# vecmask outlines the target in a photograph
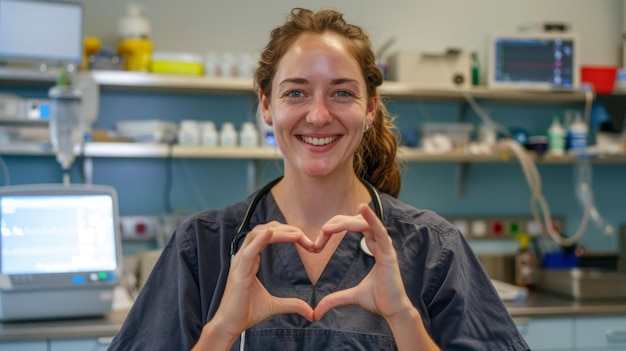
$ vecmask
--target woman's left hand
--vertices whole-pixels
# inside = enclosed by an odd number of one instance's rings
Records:
[[[363,232],[367,246],[372,253],[376,261],[375,265],[365,278],[355,287],[333,293],[323,298],[316,307],[314,311],[315,320],[321,319],[325,313],[338,306],[351,305],[357,305],[371,312],[379,314],[389,320],[414,308],[413,307],[406,293],[400,272],[396,252],[393,246],[392,241],[385,227],[370,207],[362,203],[359,207],[359,215],[351,216],[338,215],[332,218],[323,226],[322,233],[313,246],[318,249],[323,248],[331,235],[345,231]]]

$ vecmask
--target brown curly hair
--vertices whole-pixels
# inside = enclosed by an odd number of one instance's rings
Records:
[[[345,22],[342,13],[329,9],[324,9],[317,12],[301,8],[294,8],[283,25],[276,28],[271,32],[270,40],[262,52],[257,69],[254,76],[255,87],[262,90],[266,98],[270,99],[272,83],[279,61],[300,35],[304,33],[320,33],[331,32],[345,37],[350,44],[349,50],[360,65],[367,87],[368,98],[378,97],[378,88],[383,82],[382,73],[376,64],[376,58],[371,46],[369,37],[361,27]],[[401,176],[399,166],[396,160],[396,155],[398,144],[398,138],[395,132],[394,118],[388,111],[380,98],[372,127],[364,135],[355,155],[354,162],[354,170],[357,175],[373,184],[381,191],[397,197],[401,187]]]

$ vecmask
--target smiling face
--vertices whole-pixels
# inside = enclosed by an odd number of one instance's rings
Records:
[[[326,176],[339,172],[352,172],[354,154],[362,138],[364,125],[371,125],[378,100],[367,96],[366,86],[360,66],[347,48],[345,39],[335,34],[327,33],[321,34],[303,33],[294,43],[281,59],[272,82],[272,97],[266,98],[261,90],[259,94],[260,102],[265,122],[273,125],[277,141],[285,159],[285,172],[298,171],[310,176]]]

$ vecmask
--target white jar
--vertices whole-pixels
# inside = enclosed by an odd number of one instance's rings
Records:
[[[220,72],[220,76],[225,77],[231,77],[236,76],[237,63],[236,62],[235,57],[232,53],[228,52],[221,53]]]
[[[230,122],[226,122],[222,124],[220,135],[220,147],[235,147],[237,144],[237,133],[235,129],[234,124]]]
[[[208,52],[205,59],[204,66],[204,74],[207,76],[212,77],[216,77],[220,75],[220,60],[218,54],[214,52]]]
[[[242,147],[257,147],[259,142],[259,138],[257,130],[252,122],[244,122],[241,129],[240,134],[240,143]]]
[[[195,146],[200,144],[200,136],[199,125],[197,121],[193,120],[181,120],[178,135],[178,144],[183,145]]]
[[[252,77],[253,73],[254,63],[254,59],[251,54],[245,53],[241,53],[238,58],[238,62],[237,73],[238,77],[244,78],[248,78]]]
[[[208,147],[215,147],[219,145],[219,135],[215,126],[214,122],[210,121],[205,121],[207,122],[202,122],[201,126],[202,136],[202,145]]]

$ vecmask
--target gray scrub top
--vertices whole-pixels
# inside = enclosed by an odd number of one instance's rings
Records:
[[[403,281],[410,300],[420,312],[428,332],[443,350],[529,350],[485,272],[461,233],[453,225],[431,211],[416,209],[386,194],[381,194],[385,215],[384,222],[396,250]],[[192,216],[176,230],[120,329],[108,350],[189,350],[199,338],[202,328],[215,314],[224,291],[230,264],[229,245],[254,195],[247,200],[222,209],[205,211]],[[320,321],[310,322],[296,314],[276,316],[262,322],[246,331],[246,350],[262,351],[321,350],[397,350],[390,328],[384,318],[353,305],[330,310]],[[271,245],[262,252],[258,277],[270,293],[276,296],[301,298],[314,307],[322,298],[332,292],[357,285],[367,274],[376,262],[359,248],[362,233],[347,233],[316,284],[312,285],[294,245],[289,243]],[[259,203],[251,219],[250,226],[275,220],[286,223],[270,192]],[[231,350],[240,350],[238,340]]]

